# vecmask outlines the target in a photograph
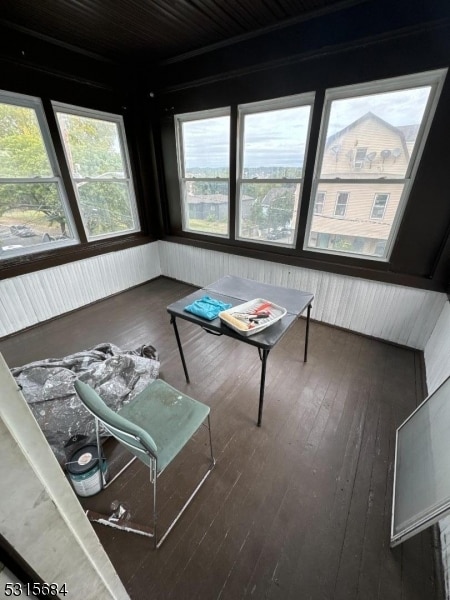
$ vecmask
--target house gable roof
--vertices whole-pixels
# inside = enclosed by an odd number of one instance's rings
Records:
[[[328,137],[326,141],[325,149],[329,148],[336,143],[337,140],[344,136],[350,131],[365,121],[372,120],[376,122],[381,126],[390,130],[395,133],[398,137],[406,157],[409,159],[409,154],[404,133],[401,129],[392,125],[369,110],[368,112],[341,130]]]

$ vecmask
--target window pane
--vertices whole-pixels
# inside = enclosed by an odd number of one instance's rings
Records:
[[[211,118],[182,122],[183,164],[184,177],[214,178],[216,177],[229,178],[229,154],[230,120],[228,116]]]
[[[31,108],[0,103],[0,178],[52,177],[53,173],[47,154],[35,110]]]
[[[19,250],[23,248],[30,248],[56,241],[73,239],[68,219],[63,207],[57,183],[22,183],[20,184],[0,184],[0,243],[2,252]]]
[[[81,114],[83,109],[55,104],[55,110],[75,191],[87,238],[104,237],[138,231],[139,223],[135,201],[133,186],[130,176],[124,127],[120,116],[91,111]]]
[[[393,223],[400,201],[404,186],[403,184],[382,184],[374,182],[369,184],[349,184],[342,191],[342,184],[326,183],[320,183],[317,195],[323,194],[324,200],[322,214],[313,214],[308,241],[308,248],[319,248],[331,250],[337,252],[354,253],[366,256],[383,256]],[[374,222],[373,209],[381,206],[385,198],[383,209],[384,214]],[[374,206],[374,197],[380,198],[380,203]]]
[[[279,244],[293,245],[294,241],[294,232],[297,221],[298,201],[300,194],[300,184],[258,183],[246,183],[241,185],[240,194],[240,223],[239,234],[240,238],[264,241],[274,241]]]
[[[342,217],[345,216],[347,206],[348,198],[349,195],[348,192],[338,192],[337,197],[334,214],[336,216]]]
[[[80,208],[88,237],[125,232],[135,229],[135,221],[131,206],[128,183],[95,181],[96,182],[82,182],[77,185],[80,202]]]
[[[325,194],[322,192],[317,192],[314,207],[314,214],[322,214],[323,211],[323,207],[325,199]]]
[[[255,177],[272,179],[293,178],[301,178],[304,160],[310,112],[310,105],[244,115],[243,164],[242,179],[251,179]]]
[[[382,219],[384,216],[386,206],[388,198],[389,198],[389,194],[376,194],[371,216],[372,219]]]
[[[122,178],[126,177],[126,170],[123,159],[119,132],[117,123],[83,116],[57,112],[57,116],[71,173],[74,178],[95,177],[113,177]]]
[[[406,174],[421,122],[423,118],[431,87],[423,87],[336,100],[332,101],[323,158],[320,173],[322,179],[339,177],[348,179],[367,178],[404,178]]]
[[[217,235],[228,235],[229,207],[229,191],[227,182],[220,182],[202,181],[185,181],[183,202],[184,206],[184,230]]]

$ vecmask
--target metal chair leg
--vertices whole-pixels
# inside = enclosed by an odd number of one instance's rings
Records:
[[[155,547],[160,548],[163,543],[191,502],[213,469],[215,465],[215,459],[213,453],[210,422],[210,417],[208,414],[208,423],[207,427],[209,431],[210,448],[211,456],[211,462],[209,467],[207,471],[179,512],[166,531],[159,541],[155,542]],[[156,534],[155,537],[156,540]]]
[[[155,458],[150,459],[149,476],[150,482],[153,486],[153,528],[128,521],[122,521],[87,509],[86,514],[90,521],[96,522],[129,532],[132,532],[149,537],[153,537],[154,547],[156,549],[160,548],[163,543],[191,502],[215,466],[215,460],[213,452],[210,419],[209,413],[206,421],[209,435],[211,460],[209,468],[174,519],[160,539],[158,539],[157,532],[158,523],[157,512],[157,481],[158,477],[162,472],[157,475],[157,462]],[[136,457],[135,457],[107,484],[109,485],[133,462]]]

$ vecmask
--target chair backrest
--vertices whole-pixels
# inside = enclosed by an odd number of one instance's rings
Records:
[[[109,408],[93,388],[80,380],[76,380],[74,384],[75,389],[81,400],[86,407],[104,426],[106,430],[120,442],[124,444],[139,458],[148,464],[150,455],[157,457],[157,447],[151,435],[139,426],[118,414]]]

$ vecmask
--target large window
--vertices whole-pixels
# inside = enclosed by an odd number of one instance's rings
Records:
[[[13,255],[22,254],[73,243],[77,241],[67,204],[40,99],[0,92],[0,259]]]
[[[318,199],[321,195],[336,199],[336,203],[327,205],[319,212],[310,206],[304,249],[388,260],[433,114],[445,72],[435,71],[417,75],[328,90],[326,95],[311,198]]]
[[[65,152],[84,226],[86,236],[88,240],[128,233],[138,230],[139,226],[127,152],[123,124],[120,116],[86,110],[54,103],[54,107]]]
[[[291,247],[295,245],[300,201],[310,122],[311,111],[314,95],[310,94],[266,102],[239,106],[239,158],[237,188],[238,201],[237,222],[237,237],[242,239]]]
[[[120,116],[54,103],[54,108],[67,163],[73,184],[71,209],[63,183],[51,136],[40,99],[32,97],[0,91],[0,259],[6,259],[10,257],[128,233],[137,231],[139,226],[127,152],[123,122]],[[74,218],[72,210],[81,215],[85,231],[75,228],[80,216]],[[74,192],[78,207],[73,199]]]
[[[214,110],[175,115],[182,222],[183,231],[226,237],[248,243],[279,247],[301,257],[304,251],[383,261],[389,260],[431,124],[447,70],[441,69],[412,75],[325,90],[320,129],[310,132],[315,93],[301,94]],[[235,223],[230,223],[230,213]]]
[[[229,236],[229,179],[230,125],[229,108],[201,113],[178,115],[176,119],[178,162],[181,200],[182,204],[182,225],[184,231],[227,237]]]

